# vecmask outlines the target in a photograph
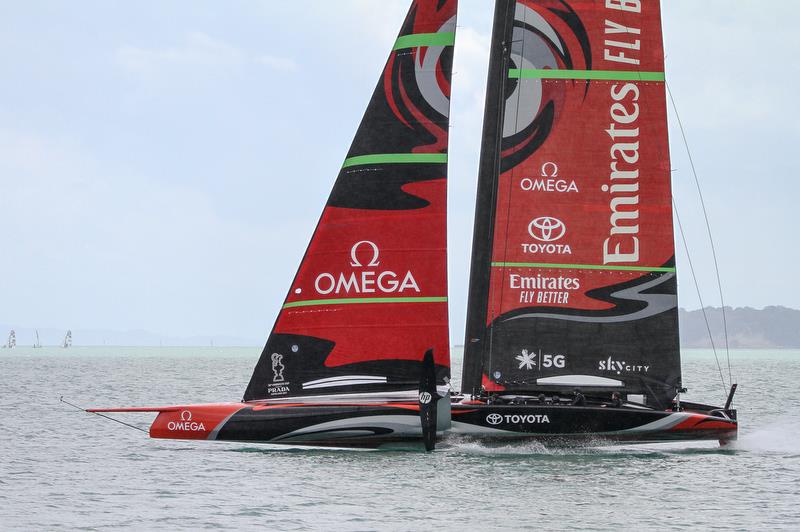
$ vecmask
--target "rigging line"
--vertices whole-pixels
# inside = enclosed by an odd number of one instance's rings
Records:
[[[703,301],[697,276],[696,275],[688,245],[676,202],[673,196],[672,201],[673,207],[679,230],[687,257],[693,279],[705,322],[717,366],[723,389],[723,394],[727,393],[727,389],[718,356],[710,325]]]
[[[673,95],[668,83],[664,82],[677,120],[688,158],[698,193],[705,221],[715,269],[717,284],[722,312],[724,337],[729,379],[732,383],[732,375],[726,311],[720,273],[716,250],[707,211],[698,176],[686,135]]]
[[[95,412],[89,412],[85,409],[81,407],[67,401],[61,396],[59,400],[64,403],[76,409],[87,413],[96,415],[110,420],[120,424],[134,429],[145,433],[147,435],[148,431],[136,426],[122,421],[101,413]]]

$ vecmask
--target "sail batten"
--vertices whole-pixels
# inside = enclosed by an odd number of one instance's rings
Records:
[[[413,297],[399,298],[353,298],[294,301],[283,305],[283,309],[310,306],[342,305],[357,304],[388,304],[411,303],[447,303],[447,297]]]
[[[346,159],[342,167],[345,168],[374,164],[445,164],[449,161],[446,153],[393,153],[387,154],[360,155]]]
[[[681,382],[677,329],[677,306],[660,6],[657,1],[609,2],[602,0],[498,0],[494,22],[479,182],[479,209],[489,221],[476,218],[462,385],[467,392],[528,391],[544,386],[614,382],[627,392],[646,395],[654,405],[668,405]]]
[[[499,268],[543,268],[566,269],[589,270],[624,271],[653,272],[675,272],[676,268],[672,267],[628,266],[616,266],[593,264],[568,264],[546,263],[510,262],[492,262],[492,267]]]
[[[559,79],[582,80],[627,81],[640,81],[661,82],[665,81],[665,72],[624,71],[610,70],[609,71],[589,70],[559,69],[525,69],[513,68],[509,70],[508,78],[513,79]]]
[[[396,41],[393,50],[399,50],[411,48],[438,46],[453,46],[455,42],[455,32],[439,32],[437,33],[421,33],[401,36]]]

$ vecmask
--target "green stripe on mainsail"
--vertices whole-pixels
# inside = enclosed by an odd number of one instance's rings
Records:
[[[393,164],[436,163],[438,164],[447,163],[449,155],[440,153],[399,153],[397,154],[378,154],[357,156],[346,159],[343,165],[343,168],[362,165],[375,164]]]
[[[450,46],[454,45],[455,39],[455,32],[443,32],[441,33],[436,33],[414,34],[402,36],[396,40],[393,50],[397,50],[409,48],[428,46]]]
[[[641,81],[662,82],[666,80],[664,72],[619,71],[583,70],[552,69],[509,69],[509,78],[516,79],[563,79],[586,80],[634,81]]]
[[[492,267],[542,268],[561,269],[595,270],[616,271],[651,272],[668,273],[677,271],[674,267],[655,267],[633,266],[598,265],[580,264],[560,264],[538,263],[493,262]]]
[[[351,298],[329,299],[299,301],[291,302],[284,304],[282,308],[286,309],[291,308],[311,306],[337,305],[352,304],[375,304],[398,303],[440,303],[447,302],[447,297],[386,297],[384,298]]]

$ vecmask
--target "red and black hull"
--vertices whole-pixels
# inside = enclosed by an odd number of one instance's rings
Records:
[[[155,408],[105,409],[99,412],[153,411],[159,413],[149,430],[152,438],[228,441],[328,447],[372,448],[390,447],[419,448],[423,441],[418,405],[412,403],[303,404],[222,403]],[[724,442],[735,440],[737,435],[737,421],[720,411],[687,410],[676,412],[626,406],[619,408],[595,405],[582,406],[470,404],[453,403],[450,412],[442,407],[437,426],[437,438],[466,437],[488,442],[538,440],[561,444],[592,442],[662,442],[686,440],[717,440]]]
[[[89,412],[158,412],[149,432],[151,438],[168,439],[228,441],[308,446],[363,448],[379,448],[385,446],[398,446],[404,448],[421,448],[423,441],[419,405],[414,403],[392,403],[331,404],[303,404],[221,403],[149,408],[97,409]],[[437,433],[443,435],[444,424]]]
[[[455,404],[452,408],[452,427],[448,433],[495,441],[533,439],[564,443],[585,441],[636,442],[646,443],[685,440],[712,440],[729,441],[737,438],[737,421],[721,414],[713,415],[707,412],[691,411],[665,411],[643,408],[624,407],[616,408],[597,405],[577,406]]]
[[[392,444],[417,444],[423,441],[418,406],[411,404],[366,404],[362,405],[298,405],[274,407],[244,407],[227,419],[215,433],[213,439],[224,441],[243,441],[301,445],[359,447],[374,448]]]

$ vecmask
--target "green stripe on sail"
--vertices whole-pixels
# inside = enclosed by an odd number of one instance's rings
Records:
[[[289,302],[283,305],[284,309],[300,307],[333,305],[356,304],[375,304],[398,303],[447,303],[447,297],[388,297],[384,298],[351,298],[329,299],[313,300]]]
[[[618,71],[584,70],[552,69],[509,69],[509,78],[516,79],[558,79],[591,80],[630,81],[640,81],[665,82],[665,72]]]
[[[393,50],[397,50],[417,47],[438,46],[450,46],[454,45],[455,39],[455,32],[443,32],[441,33],[436,33],[414,34],[402,36],[396,40]]]
[[[399,164],[430,163],[442,164],[448,162],[448,155],[440,153],[401,153],[397,154],[378,154],[357,156],[346,159],[343,165],[343,168],[362,165],[377,164]]]
[[[646,272],[671,273],[677,270],[673,267],[655,267],[633,266],[594,265],[584,264],[559,264],[537,263],[492,262],[492,267],[504,268],[502,267],[535,268],[567,269],[590,270],[621,271]]]

